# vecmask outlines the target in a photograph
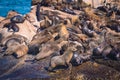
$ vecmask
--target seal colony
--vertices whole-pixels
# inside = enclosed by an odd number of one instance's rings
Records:
[[[67,2],[67,0],[42,0],[42,1],[32,8],[31,12],[23,16],[22,16],[16,12],[17,13],[15,14],[11,14],[11,16],[9,12],[8,16],[0,21],[0,40],[1,52],[3,52],[3,57],[9,55],[14,54],[13,56],[17,58],[21,58],[25,55],[34,55],[34,59],[30,61],[34,63],[40,61],[45,58],[51,57],[47,71],[53,71],[55,67],[58,67],[62,65],[65,66],[69,66],[70,64],[78,66],[85,62],[94,60],[99,58],[104,59],[119,60],[120,58],[120,7],[119,5],[115,6],[114,4],[110,4],[109,7],[106,5],[99,7],[94,10],[90,7],[86,5],[85,7],[78,5],[84,3],[79,0],[76,0],[72,2]],[[77,6],[72,5],[77,3]],[[10,11],[12,12],[10,13],[15,13],[15,12]],[[67,4],[68,6],[65,5]]]

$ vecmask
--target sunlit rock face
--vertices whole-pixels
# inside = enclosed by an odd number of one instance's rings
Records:
[[[106,1],[108,3],[112,1],[110,0],[82,0],[89,5],[92,5],[90,6],[96,8],[104,3],[104,1]]]

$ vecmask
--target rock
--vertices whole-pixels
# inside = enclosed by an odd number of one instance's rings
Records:
[[[3,56],[5,57],[0,57],[0,65],[1,63],[0,68],[0,78],[5,75],[12,72],[12,71],[18,67],[18,65],[22,63],[22,59],[24,59],[23,57],[20,61],[20,59],[16,59],[12,56]]]
[[[120,75],[120,73],[116,70],[112,68],[99,64],[95,63],[93,64],[92,62],[88,62],[86,63],[85,63],[79,66],[72,69],[73,70],[71,78],[72,80],[76,79],[74,80],[89,80],[87,79],[92,80],[97,79],[106,80],[119,79]]]
[[[0,22],[6,18],[0,16]]]
[[[120,71],[120,67],[119,69],[120,63],[119,65],[120,61],[112,60],[108,60],[96,59],[95,61],[100,64],[108,66],[113,68],[117,70],[118,71]],[[112,63],[112,64],[111,65],[111,63]]]

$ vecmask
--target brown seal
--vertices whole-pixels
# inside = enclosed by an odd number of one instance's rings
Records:
[[[48,69],[49,71],[53,71],[55,67],[62,65],[65,66],[69,66],[70,64],[70,60],[71,60],[73,55],[73,51],[76,51],[76,48],[72,47],[68,47],[66,51],[65,51],[63,55],[57,56],[52,57],[50,61],[50,63]]]

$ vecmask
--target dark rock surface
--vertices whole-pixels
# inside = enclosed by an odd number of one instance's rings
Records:
[[[63,80],[119,80],[120,78],[119,66],[118,62],[112,61],[113,62],[109,61],[109,62],[107,61],[97,60],[96,61],[100,63],[101,62],[103,64],[99,64],[95,62],[94,63],[89,61],[89,62],[84,63],[78,66],[73,66],[71,71],[68,69],[60,69],[55,72],[57,73],[51,72],[49,72],[45,70],[45,66],[46,67],[48,66],[50,57],[49,57],[46,59],[41,60],[34,63],[33,63],[30,61],[28,61],[33,59],[33,56],[29,55],[27,55],[22,58],[18,59],[16,59],[12,56],[6,56],[2,58],[0,58],[0,80],[37,80],[41,79],[54,80],[58,79]],[[101,65],[104,64],[106,64],[106,67],[105,65]]]

